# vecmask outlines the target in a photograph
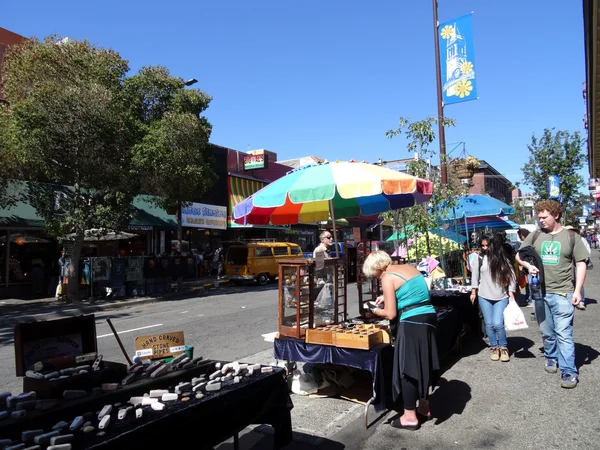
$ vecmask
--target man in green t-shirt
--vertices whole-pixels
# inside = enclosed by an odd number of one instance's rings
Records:
[[[559,203],[553,200],[544,200],[535,205],[541,230],[529,234],[520,247],[533,246],[541,258],[544,274],[544,292],[541,300],[535,301],[535,310],[543,341],[545,359],[545,370],[550,373],[556,373],[559,367],[561,371],[561,386],[565,388],[575,388],[578,383],[578,372],[575,362],[575,347],[573,339],[573,328],[574,306],[583,301],[581,291],[585,282],[587,251],[580,238],[571,231],[562,227],[560,220],[562,209]],[[528,271],[531,276],[539,273],[539,269],[532,264],[522,260],[517,253],[516,261]],[[577,264],[575,286],[573,290],[573,263]]]

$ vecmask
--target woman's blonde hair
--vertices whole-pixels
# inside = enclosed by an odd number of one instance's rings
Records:
[[[375,277],[379,271],[385,271],[388,266],[392,264],[392,260],[390,256],[384,251],[379,250],[371,253],[369,255],[366,259],[363,265],[363,272],[366,277]]]

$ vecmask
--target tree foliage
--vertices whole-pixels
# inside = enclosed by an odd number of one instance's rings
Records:
[[[434,126],[438,124],[438,119],[432,117],[419,121],[412,122],[409,118],[400,117],[398,127],[385,133],[387,138],[392,138],[404,134],[408,140],[407,149],[410,154],[415,154],[415,158],[407,163],[409,174],[426,179],[434,182],[434,193],[431,204],[436,211],[443,205],[448,205],[448,200],[454,193],[452,184],[442,185],[437,172],[432,167],[431,162],[438,152],[430,148],[437,136]],[[428,207],[431,205],[421,204],[403,210],[386,212],[381,216],[392,221],[394,232],[399,234],[402,229],[404,236],[409,228],[417,235],[425,235],[427,252],[431,254],[431,243],[427,231],[438,226],[436,215],[429,214]],[[455,119],[445,117],[442,123],[444,127],[455,126]]]
[[[71,263],[73,282],[69,284],[70,294],[77,299],[79,258],[86,230],[101,228],[118,231],[126,227],[133,214],[131,203],[142,185],[152,188],[150,193],[183,200],[203,190],[208,181],[196,182],[195,178],[201,174],[204,180],[211,180],[210,159],[204,154],[211,126],[200,115],[211,99],[199,90],[186,90],[182,79],[171,77],[165,68],[144,68],[135,76],[127,78],[128,64],[118,53],[97,47],[86,41],[60,40],[56,37],[50,37],[41,42],[33,38],[9,50],[3,65],[4,93],[10,106],[1,108],[0,120],[0,164],[5,157],[22,168],[25,178],[37,181],[29,184],[30,201],[44,219],[49,232],[59,238],[71,232],[75,237]],[[181,189],[182,185],[195,186],[197,192]]]
[[[156,195],[156,203],[163,208],[179,210],[193,200],[200,199],[216,180],[213,159],[207,143],[212,129],[206,118],[200,115],[208,108],[211,97],[198,89],[185,89],[183,80],[171,77],[167,69],[160,67],[148,67],[142,69],[140,73],[126,80],[125,89],[134,100],[134,111],[142,123],[145,133],[143,139],[135,145],[133,162],[137,171],[142,174],[144,192]],[[179,239],[181,239],[181,217],[178,213]]]
[[[584,140],[578,132],[558,131],[554,132],[554,129],[545,129],[539,140],[534,134],[531,139],[531,143],[527,146],[530,154],[528,161],[522,168],[523,176],[523,182],[531,186],[535,195],[542,199],[549,198],[548,185],[548,176],[555,175],[559,176],[561,197],[559,200],[565,207],[569,206],[573,198],[575,198],[584,181],[578,171],[584,167],[586,159],[583,149]]]

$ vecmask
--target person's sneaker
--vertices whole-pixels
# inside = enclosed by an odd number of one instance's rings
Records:
[[[500,358],[500,349],[496,347],[492,347],[491,349],[491,353],[490,358],[492,361],[498,361]]]
[[[575,375],[571,375],[567,373],[563,373],[561,376],[561,387],[567,389],[571,389],[577,387],[578,381],[578,377]]]
[[[557,361],[552,359],[546,359],[545,364],[545,371],[549,373],[555,373],[559,370],[558,369]]]
[[[586,307],[583,301],[579,302],[576,306],[577,309],[582,310],[586,310]]]
[[[506,362],[510,361],[509,353],[507,348],[505,347],[500,347],[499,351],[500,353],[500,359],[502,362]]]

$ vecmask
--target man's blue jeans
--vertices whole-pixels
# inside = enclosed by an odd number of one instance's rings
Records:
[[[508,298],[495,301],[486,299],[480,296],[479,297],[479,303],[484,319],[486,330],[490,343],[490,347],[507,347],[507,339],[504,324],[504,318],[503,314],[509,302]]]
[[[574,308],[572,304],[572,293],[567,293],[566,296],[555,294],[546,294],[542,300],[535,301],[535,306],[536,318],[539,325],[543,341],[545,359],[550,359],[558,362],[558,366],[563,374],[578,375],[578,371],[575,364],[575,347],[573,337],[573,330]]]

